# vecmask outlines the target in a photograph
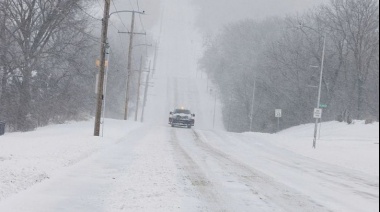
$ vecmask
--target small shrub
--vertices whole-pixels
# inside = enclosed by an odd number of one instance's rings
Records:
[[[349,125],[354,124],[354,122],[352,118],[350,117],[352,116],[348,116],[346,121]]]
[[[365,124],[373,124],[374,123],[374,119],[372,118],[368,118],[365,120]]]
[[[344,121],[343,116],[344,115],[338,115],[336,119],[336,121],[341,122],[343,122]]]

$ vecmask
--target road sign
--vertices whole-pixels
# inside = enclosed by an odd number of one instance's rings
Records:
[[[314,118],[318,119],[322,118],[322,116],[323,110],[319,108],[315,108],[314,111]]]
[[[326,104],[320,104],[320,108],[327,108],[329,106]]]
[[[275,112],[275,117],[277,118],[281,118],[282,116],[282,109],[276,109]]]
[[[100,66],[100,61],[98,58],[96,61],[96,67],[99,68]],[[105,63],[105,67],[108,67],[108,62],[106,59]]]

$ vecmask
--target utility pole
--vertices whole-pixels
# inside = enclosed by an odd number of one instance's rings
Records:
[[[324,65],[325,54],[326,40],[326,35],[327,37],[326,33],[324,36],[323,47],[322,57],[321,64],[321,69],[320,78],[319,87],[317,108],[321,108],[320,102],[321,98],[321,93],[323,77]],[[315,149],[316,147],[317,138],[318,130],[318,123],[319,119],[317,117],[316,120],[314,132],[313,148]]]
[[[151,60],[149,63],[149,68],[148,73],[146,77],[145,86],[144,97],[143,101],[143,105],[141,117],[141,122],[145,121],[144,120],[144,114],[147,98],[148,91],[149,85],[149,77],[151,69]]]
[[[230,131],[231,129],[231,121],[232,105],[232,93],[231,90],[229,96],[228,115],[228,120],[227,127],[227,131]]]
[[[128,112],[129,100],[129,96],[130,82],[132,70],[131,72],[132,55],[133,43],[134,28],[135,16],[135,12],[132,12],[131,30],[130,35],[129,50],[128,55],[128,59],[127,76],[126,93],[125,112],[124,116],[124,120],[128,120]]]
[[[102,124],[102,138],[104,135],[105,117],[106,108],[106,104],[107,86],[108,79],[109,67],[110,54],[108,42],[107,43],[107,49],[106,56],[107,54],[105,72],[104,91],[103,105]]]
[[[124,120],[128,120],[129,99],[130,86],[130,82],[132,74],[132,60],[133,40],[133,36],[136,34],[141,34],[146,35],[146,33],[134,33],[135,17],[135,15],[136,13],[141,14],[145,14],[145,11],[141,12],[137,11],[118,11],[121,12],[131,12],[132,14],[131,28],[131,32],[128,32],[129,35],[130,33],[130,38],[128,56],[128,62],[127,73],[126,92],[125,111],[124,116]],[[125,33],[123,32],[118,32],[121,33]]]
[[[213,121],[213,130],[215,128],[215,124],[216,110],[217,96],[217,92],[215,89],[214,94],[215,98],[214,99],[214,106]]]
[[[209,78],[207,73],[206,77],[207,83],[207,87],[206,90],[208,94],[209,86]]]
[[[251,106],[250,117],[250,131],[252,131],[253,117],[254,106],[255,96],[256,85],[256,81],[254,81],[253,93]]]
[[[105,4],[104,13],[102,21],[102,25],[101,46],[101,56],[100,63],[99,80],[97,90],[97,99],[96,114],[95,119],[94,136],[99,136],[100,134],[100,127],[102,108],[102,103],[104,98],[103,94],[104,82],[105,59],[107,42],[108,26],[109,15],[110,7],[110,1],[112,0],[105,0]]]
[[[139,106],[140,96],[141,79],[142,72],[143,56],[141,56],[140,63],[139,75],[137,85],[137,93],[136,106],[135,117],[135,121],[137,121],[138,115]]]
[[[156,43],[155,48],[155,52],[153,65],[152,76],[153,78],[156,70],[157,58],[158,54],[157,56],[158,52],[158,44]]]

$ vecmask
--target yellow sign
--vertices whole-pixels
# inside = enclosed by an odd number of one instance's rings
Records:
[[[98,67],[99,69],[100,65],[100,61],[98,58],[96,61],[96,67]],[[105,67],[108,67],[108,62],[106,59],[105,63]]]

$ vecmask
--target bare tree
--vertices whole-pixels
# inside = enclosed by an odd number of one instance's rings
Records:
[[[322,102],[329,106],[325,111],[324,120],[332,120],[343,114],[348,119],[355,118],[363,118],[363,115],[379,118],[379,70],[379,21],[378,2],[374,0],[334,0],[329,4],[320,6],[304,15],[300,15],[273,22],[255,22],[247,20],[228,25],[215,39],[207,43],[205,55],[200,62],[203,68],[222,92],[223,111],[225,124],[230,131],[247,131],[248,115],[252,109],[252,93],[253,81],[258,85],[255,96],[253,130],[265,132],[274,131],[274,109],[282,108],[284,112],[284,118],[283,127],[288,127],[312,121],[312,111],[316,104],[323,44],[324,38],[327,40],[324,76],[322,80]]]
[[[379,36],[379,6],[378,1],[372,0],[333,0],[330,7],[323,7],[323,12],[329,24],[329,28],[342,38],[342,45],[347,45],[347,47],[352,54],[352,61],[351,63],[354,68],[352,71],[354,81],[352,83],[356,92],[356,104],[351,100],[352,104],[356,105],[355,114],[356,114],[356,118],[361,119],[365,110],[364,106],[368,104],[368,100],[366,98],[366,84],[369,75],[375,68],[376,52],[378,52]],[[353,105],[351,105],[351,110],[353,110]]]
[[[1,27],[4,32],[1,38],[7,38],[6,43],[11,44],[1,52],[8,51],[6,54],[2,54],[2,63],[9,68],[3,69],[2,79],[6,82],[2,87],[10,86],[17,89],[11,100],[17,100],[17,110],[15,120],[15,130],[25,131],[33,129],[41,123],[46,124],[52,118],[41,118],[43,114],[48,117],[50,116],[45,112],[50,110],[56,118],[66,112],[75,111],[72,104],[68,107],[69,102],[67,98],[72,99],[75,92],[71,90],[77,85],[76,78],[82,75],[87,75],[83,72],[89,70],[88,63],[83,63],[81,59],[91,51],[91,42],[88,35],[85,31],[88,22],[84,17],[80,3],[86,1],[70,0],[6,0],[0,3],[0,17],[7,17]],[[61,113],[51,109],[61,105]],[[10,75],[12,83],[8,83]],[[91,80],[92,75],[86,76]]]

